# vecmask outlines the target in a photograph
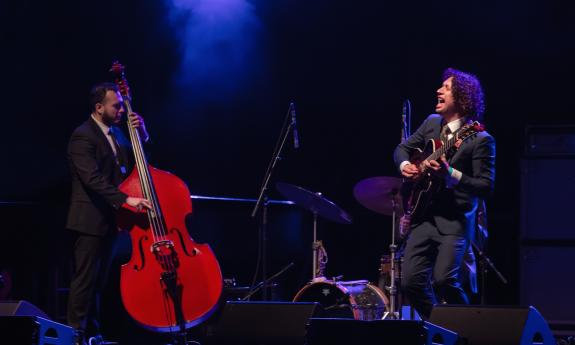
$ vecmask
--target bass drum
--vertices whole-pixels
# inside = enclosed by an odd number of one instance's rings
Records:
[[[373,285],[366,280],[358,280],[356,281],[335,281],[313,282],[308,284],[297,293],[293,300],[295,302],[317,302],[323,307],[326,317],[343,318],[347,318],[359,320],[376,320],[382,318],[389,305],[388,299],[382,291],[377,287]]]

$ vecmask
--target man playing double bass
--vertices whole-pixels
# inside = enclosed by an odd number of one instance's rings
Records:
[[[463,256],[467,250],[475,227],[476,215],[479,198],[486,197],[493,191],[495,170],[495,142],[493,137],[486,132],[482,131],[462,142],[456,150],[437,160],[424,160],[423,165],[440,185],[439,190],[431,196],[431,201],[418,219],[413,219],[409,226],[404,255],[402,289],[422,318],[428,319],[434,304],[441,300],[453,304],[468,304],[468,299],[459,281],[459,274]],[[481,117],[484,110],[483,91],[477,78],[473,75],[450,68],[444,72],[442,85],[437,91],[436,114],[430,115],[417,130],[404,142],[398,145],[394,153],[394,161],[404,177],[414,180],[421,173],[420,166],[410,161],[411,154],[418,148],[422,149],[430,139],[449,140],[460,127]]]
[[[129,196],[119,191],[118,186],[128,175],[134,164],[130,143],[117,126],[125,112],[122,97],[113,83],[102,83],[91,88],[90,97],[91,115],[85,122],[75,129],[70,139],[67,154],[72,177],[72,186],[71,199],[66,228],[72,231],[74,237],[73,250],[75,267],[70,289],[68,305],[68,324],[75,329],[75,345],[85,345],[86,332],[95,337],[96,343],[101,340],[98,322],[99,304],[99,292],[104,285],[112,254],[111,249],[116,230],[115,221],[115,212],[125,203],[138,209],[151,206],[146,199]],[[129,115],[130,124],[137,128],[142,138],[147,140],[148,136],[142,117],[134,113]]]

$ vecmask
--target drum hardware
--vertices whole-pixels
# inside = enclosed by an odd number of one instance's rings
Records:
[[[314,229],[314,241],[312,247],[313,247],[314,259],[313,257],[314,263],[313,272],[315,273],[312,277],[313,281],[321,280],[325,280],[325,271],[328,260],[327,253],[322,241],[317,241],[315,237],[317,232]]]
[[[254,294],[264,287],[274,287],[278,285],[274,283],[273,282],[272,284],[273,280],[282,274],[294,265],[294,264],[295,263],[291,262],[289,264],[284,267],[279,271],[267,279],[262,281],[250,289],[249,293],[240,300],[244,301],[249,300],[253,294]]]
[[[387,291],[386,285],[388,287],[391,283],[391,260],[390,255],[386,254],[382,254],[380,258],[380,264],[378,269],[379,275],[378,287],[383,291]],[[396,277],[400,282],[401,272],[401,268],[400,270],[402,259],[400,255],[396,255],[396,268],[398,268],[395,273],[396,273]]]
[[[321,304],[328,317],[349,318],[368,321],[382,318],[389,304],[386,296],[378,287],[373,285],[366,280],[348,281],[339,281],[328,280],[321,282],[310,282],[295,295],[293,302],[317,302]]]
[[[383,215],[392,216],[394,209],[398,215],[403,213],[401,199],[399,194],[402,184],[402,179],[394,177],[382,176],[363,179],[354,186],[353,194],[356,200],[363,206],[370,210]]]
[[[389,246],[390,258],[390,273],[391,277],[389,286],[384,287],[389,291],[390,309],[383,314],[382,319],[401,319],[398,287],[399,283],[398,266],[398,246],[396,243],[396,228],[398,216],[402,214],[401,207],[402,205],[400,193],[402,182],[400,178],[382,176],[364,179],[355,185],[354,190],[354,196],[358,202],[367,208],[377,213],[392,216],[392,238]]]
[[[323,245],[322,241],[318,241],[317,234],[318,216],[336,222],[344,224],[350,224],[352,220],[350,215],[335,204],[326,198],[319,192],[315,193],[298,186],[286,183],[278,182],[275,186],[281,194],[289,200],[309,211],[313,213],[313,237],[312,250],[313,254],[312,273],[312,281],[325,281],[325,268],[328,260],[327,253]]]
[[[394,196],[392,199],[393,208],[392,215],[392,241],[389,247],[391,263],[390,272],[391,277],[390,282],[389,288],[390,300],[390,306],[389,310],[383,315],[382,319],[388,319],[401,320],[401,306],[399,306],[398,290],[397,285],[398,281],[396,271],[397,273],[397,263],[396,256],[397,252],[396,235],[396,214],[397,204],[395,200],[395,195],[397,195],[399,190],[396,190]]]

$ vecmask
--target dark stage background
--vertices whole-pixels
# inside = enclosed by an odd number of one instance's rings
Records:
[[[64,228],[69,189],[69,176],[65,155],[68,138],[73,129],[88,117],[87,96],[91,84],[111,79],[107,71],[115,58],[125,64],[133,92],[135,109],[144,116],[153,141],[147,148],[152,165],[175,173],[187,182],[192,194],[255,198],[290,101],[296,103],[301,149],[287,148],[273,181],[287,181],[321,193],[352,214],[354,225],[340,225],[322,220],[319,231],[329,253],[328,275],[376,281],[380,255],[387,251],[392,219],[366,210],[352,198],[353,185],[370,176],[396,176],[391,154],[400,137],[400,118],[403,99],[409,98],[413,104],[412,131],[434,108],[442,70],[450,66],[477,74],[483,83],[487,105],[484,123],[497,140],[496,194],[488,202],[490,240],[488,252],[510,283],[504,286],[492,275],[487,277],[486,301],[492,304],[518,304],[519,296],[520,160],[523,154],[524,129],[527,124],[574,124],[572,109],[575,13],[565,1],[428,1],[424,2],[259,0],[99,1],[3,1],[0,6],[2,85],[2,156],[0,199],[10,203],[2,205],[2,264],[13,271],[12,299],[28,299],[54,315],[61,312],[55,290],[68,284],[69,250]],[[257,228],[248,205],[197,201],[191,236],[209,242],[216,252],[226,277],[235,277],[242,286],[251,283],[256,261]],[[271,272],[292,261],[298,264],[279,280],[278,299],[290,299],[308,278],[311,216],[292,207],[282,206],[272,211]],[[548,268],[562,274],[561,263]],[[281,198],[274,190],[269,196]]]

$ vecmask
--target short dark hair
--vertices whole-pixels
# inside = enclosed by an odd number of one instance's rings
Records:
[[[480,82],[476,76],[453,68],[448,68],[443,73],[443,82],[453,76],[452,85],[452,91],[455,103],[464,117],[465,116],[469,120],[481,120],[485,109],[484,98],[484,94]]]
[[[118,92],[118,86],[113,83],[108,82],[104,82],[93,86],[90,92],[89,98],[89,102],[90,110],[95,111],[96,103],[102,103],[105,98],[108,91]]]

